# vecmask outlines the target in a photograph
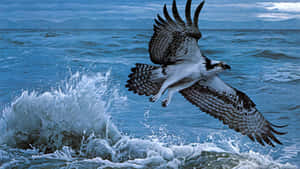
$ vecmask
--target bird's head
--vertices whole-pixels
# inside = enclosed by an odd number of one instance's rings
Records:
[[[219,67],[223,69],[224,70],[229,69],[230,71],[231,67],[229,65],[223,62],[220,62],[216,65]]]
[[[228,69],[231,69],[231,67],[227,64],[221,61],[215,61],[211,60],[206,57],[205,62],[205,66],[207,71],[213,74],[216,74]]]

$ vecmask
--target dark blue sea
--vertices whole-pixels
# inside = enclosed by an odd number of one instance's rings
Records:
[[[202,53],[214,60],[221,60],[230,65],[232,69],[221,74],[220,77],[230,85],[246,93],[255,103],[266,119],[277,125],[289,125],[279,131],[289,133],[278,137],[283,144],[273,148],[269,146],[264,147],[237,133],[192,105],[178,93],[167,108],[162,108],[160,102],[150,103],[148,97],[134,94],[125,88],[131,68],[136,63],[144,63],[151,64],[148,52],[148,43],[153,31],[149,30],[0,30],[0,168],[111,168],[117,169],[124,168],[138,169],[143,168],[179,168],[183,169],[196,168],[212,169],[219,168],[243,168],[247,169],[260,168],[300,168],[300,30],[202,30],[203,37],[199,42]]]

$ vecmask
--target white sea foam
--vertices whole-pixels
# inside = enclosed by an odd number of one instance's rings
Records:
[[[164,143],[160,142],[154,136],[147,139],[133,138],[122,135],[113,123],[111,122],[108,110],[122,102],[126,102],[126,97],[120,95],[117,88],[111,87],[109,80],[109,72],[105,74],[98,74],[91,76],[75,74],[61,87],[47,92],[41,93],[24,91],[10,106],[3,110],[0,120],[0,143],[1,141],[0,152],[1,158],[0,163],[2,168],[35,166],[33,167],[37,168],[132,168],[136,169],[143,168],[253,168],[296,168],[289,164],[281,164],[271,159],[271,157],[250,151],[241,153],[236,145],[232,144],[227,145],[235,151],[229,152],[213,143],[196,143],[184,145],[173,145],[168,142]],[[145,112],[147,118],[149,112]]]
[[[62,88],[39,94],[35,92],[24,91],[11,105],[3,111],[0,123],[0,132],[1,130],[0,142],[12,146],[23,148],[27,148],[31,146],[38,148],[42,151],[51,151],[62,148],[63,145],[79,146],[82,139],[89,136],[93,133],[99,137],[104,138],[108,138],[113,142],[118,140],[121,136],[119,132],[113,124],[109,123],[109,117],[106,112],[112,101],[117,99],[110,98],[105,103],[101,97],[109,92],[114,94],[114,91],[109,91],[107,84],[109,73],[105,75],[99,74],[93,77],[81,76],[76,72]]]

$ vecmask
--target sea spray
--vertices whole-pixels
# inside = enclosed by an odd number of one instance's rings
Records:
[[[47,92],[41,93],[24,91],[11,105],[3,111],[0,123],[1,134],[0,139],[1,144],[6,144],[13,147],[22,148],[27,148],[34,147],[43,152],[52,152],[65,146],[70,146],[74,149],[79,149],[82,138],[90,136],[92,132],[99,138],[109,139],[110,143],[114,143],[120,139],[121,135],[115,126],[109,122],[109,117],[106,112],[109,100],[103,101],[105,93],[109,92],[107,75],[98,74],[93,77],[89,77],[85,75],[80,76],[79,73],[75,73],[63,87]]]
[[[129,136],[124,136],[111,121],[109,114],[109,110],[123,102],[126,102],[126,97],[121,95],[116,87],[109,82],[110,77],[109,72],[104,74],[98,73],[94,75],[88,75],[77,73],[73,74],[70,78],[59,87],[43,93],[25,91],[11,103],[11,105],[4,109],[0,121],[0,129],[1,133],[0,138],[0,153],[1,157],[0,162],[1,168],[27,168],[31,167],[36,168],[131,168],[135,169],[148,168],[152,169],[163,168],[183,168],[187,169],[198,168],[252,168],[258,166],[261,168],[277,167],[278,168],[296,168],[288,164],[281,164],[266,156],[250,152],[243,153],[237,152],[228,152],[214,143],[194,143],[183,145],[172,144],[168,139],[161,139],[167,142],[161,142],[160,136],[146,137],[148,139],[133,138]],[[147,117],[150,110],[144,115]],[[266,165],[261,161],[267,161]],[[164,133],[159,133],[164,137]]]

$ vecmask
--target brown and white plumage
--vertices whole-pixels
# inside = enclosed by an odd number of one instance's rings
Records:
[[[196,60],[203,59],[199,53],[200,51],[197,44],[198,39],[200,39],[202,35],[198,28],[198,17],[201,10],[204,4],[204,1],[197,7],[194,18],[194,24],[192,21],[190,11],[191,13],[191,0],[187,0],[186,8],[185,10],[187,23],[184,22],[178,13],[176,5],[176,1],[174,0],[172,6],[172,10],[175,20],[172,19],[167,10],[166,4],[164,6],[163,11],[165,19],[164,19],[159,15],[157,15],[157,19],[155,19],[154,32],[149,44],[149,50],[151,61],[156,64],[160,64],[165,65],[173,64],[179,61],[186,60]]]
[[[283,144],[275,137],[275,134],[280,135],[285,134],[275,130],[274,127],[280,128],[285,126],[278,126],[274,125],[265,119],[261,113],[257,110],[256,106],[250,98],[242,92],[230,86],[224,82],[218,77],[218,73],[230,68],[230,66],[220,61],[214,61],[201,54],[197,41],[202,37],[198,27],[198,16],[204,4],[204,1],[199,4],[195,11],[193,22],[191,16],[191,0],[187,0],[185,11],[186,19],[185,23],[178,13],[175,0],[173,0],[172,11],[174,19],[168,14],[166,4],[163,9],[165,20],[158,14],[154,27],[154,33],[150,41],[149,46],[150,59],[154,63],[161,66],[153,66],[139,63],[133,68],[126,85],[128,90],[141,95],[152,96],[149,100],[154,102],[160,98],[166,90],[168,92],[168,96],[161,104],[166,107],[170,102],[174,93],[179,92],[190,102],[194,105],[200,108],[200,110],[207,113],[220,120],[226,125],[238,132],[249,137],[252,141],[256,141],[263,145],[267,144],[274,146],[273,141],[279,144]]]
[[[201,109],[201,111],[205,112],[222,121],[226,125],[238,132],[249,137],[253,141],[257,141],[264,146],[264,142],[274,147],[274,145],[271,140],[272,140],[279,144],[283,144],[273,135],[276,134],[281,135],[286,133],[282,133],[275,130],[274,127],[285,127],[283,126],[277,126],[272,124],[264,118],[262,114],[256,109],[256,106],[248,96],[242,92],[236,89],[231,87],[223,82],[219,77],[215,76],[204,81],[200,81],[196,83],[192,86],[188,88],[181,90],[180,93],[189,101],[193,104]]]

